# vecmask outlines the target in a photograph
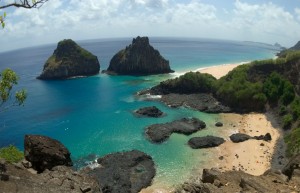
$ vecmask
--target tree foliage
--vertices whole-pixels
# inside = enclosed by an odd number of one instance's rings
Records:
[[[1,73],[0,78],[0,107],[2,107],[0,110],[0,112],[6,109],[11,106],[18,105],[22,105],[24,102],[27,96],[26,91],[24,90],[17,91],[15,94],[14,99],[10,104],[7,104],[7,103],[10,98],[11,100],[11,91],[14,85],[18,84],[18,79],[19,79],[16,73],[10,69],[6,69]],[[6,103],[6,106],[3,105],[5,105]]]

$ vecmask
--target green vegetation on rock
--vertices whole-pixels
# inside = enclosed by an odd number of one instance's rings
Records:
[[[285,136],[285,141],[287,145],[287,152],[288,156],[296,155],[296,154],[300,153],[300,127],[292,129],[290,133]]]
[[[16,163],[20,161],[24,158],[24,154],[19,149],[12,145],[10,145],[7,147],[0,148],[0,158],[2,158],[6,160],[8,162],[12,163]]]

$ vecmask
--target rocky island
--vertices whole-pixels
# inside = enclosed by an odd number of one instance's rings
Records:
[[[139,37],[133,39],[132,44],[128,46],[124,49],[119,51],[118,53],[114,55],[110,62],[108,69],[104,72],[109,74],[126,75],[147,75],[162,74],[175,72],[169,67],[169,62],[160,55],[159,51],[154,49],[149,43],[148,37],[141,37],[137,36]]]
[[[65,39],[67,40],[60,41],[57,46],[52,56],[49,57],[44,66],[43,71],[41,75],[36,78],[45,80],[49,79],[65,79],[78,76],[88,76],[98,74],[100,69],[100,64],[96,56],[92,54],[88,51],[82,48],[71,39]]]

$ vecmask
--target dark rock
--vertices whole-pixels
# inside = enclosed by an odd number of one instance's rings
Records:
[[[213,169],[203,169],[202,178],[202,182],[206,183],[210,183],[213,184],[214,182],[221,173],[219,170]]]
[[[146,75],[159,74],[170,73],[175,72],[170,69],[169,62],[162,57],[159,52],[152,47],[149,43],[148,37],[138,37],[132,40],[132,44],[128,46],[124,49],[120,51],[111,59],[110,64],[108,68],[105,72],[109,74],[130,75]]]
[[[98,60],[96,56],[92,54],[88,51],[82,48],[78,45],[72,40],[68,38],[68,40],[59,41],[58,45],[53,54],[46,62],[44,66],[42,74],[36,78],[41,79],[64,79],[72,77],[81,76],[88,76],[98,74],[100,69],[100,65]]]
[[[232,134],[230,137],[231,141],[235,143],[237,143],[245,141],[251,139],[262,140],[266,141],[270,141],[272,139],[270,133],[265,134],[267,135],[254,136],[252,137],[246,134],[240,133],[235,133],[237,134]]]
[[[230,137],[231,141],[235,143],[237,143],[245,141],[251,139],[251,136],[250,136],[246,134],[240,133],[235,133],[237,134],[232,134]]]
[[[174,121],[172,122],[161,124],[155,124],[148,127],[147,127],[145,131],[146,135],[152,142],[159,143],[163,142],[169,138],[172,133],[179,133],[187,135],[189,135],[198,131],[205,128],[206,124],[202,121],[196,118],[189,119],[187,118],[182,118],[184,119]]]
[[[51,169],[56,166],[60,165],[71,166],[73,165],[70,157],[70,153],[66,147],[63,144],[56,140],[45,136],[35,135],[27,135],[25,136],[24,147],[24,151],[25,159],[31,162],[32,163],[32,167],[39,172],[43,172],[46,169]]]
[[[157,118],[163,116],[163,112],[158,109],[157,107],[153,106],[151,107],[147,107],[141,108],[134,112],[138,115],[149,117],[155,117]]]
[[[223,123],[219,122],[218,122],[214,125],[217,127],[222,127],[223,125]]]
[[[300,154],[297,155],[290,159],[290,161],[283,167],[282,172],[284,174],[290,179],[292,178],[294,171],[294,170],[298,169],[299,171],[300,167]]]
[[[152,158],[148,155],[142,152],[135,150],[127,152],[117,153],[110,154],[98,159],[97,161],[102,167],[96,168],[88,173],[92,176],[95,176],[98,180],[100,185],[103,192],[107,192],[116,193],[122,192],[137,193],[142,189],[150,185],[155,174],[155,167]]]
[[[224,139],[220,137],[210,136],[206,136],[204,137],[197,137],[191,138],[188,142],[189,146],[194,149],[205,148],[215,147],[220,145],[226,141]]]

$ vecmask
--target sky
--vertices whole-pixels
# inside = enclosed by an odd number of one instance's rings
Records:
[[[15,49],[45,44],[56,43],[63,39],[83,40],[108,38],[127,37],[145,36],[154,37],[174,37],[207,38],[231,40],[263,42],[273,44],[277,42],[286,47],[290,47],[297,43],[300,39],[300,0],[187,0],[50,0],[38,9],[32,9],[12,8],[0,10],[1,15],[6,12],[7,16],[5,20],[6,25],[4,29],[0,29],[0,52]],[[0,0],[0,5],[10,2],[15,0]]]

